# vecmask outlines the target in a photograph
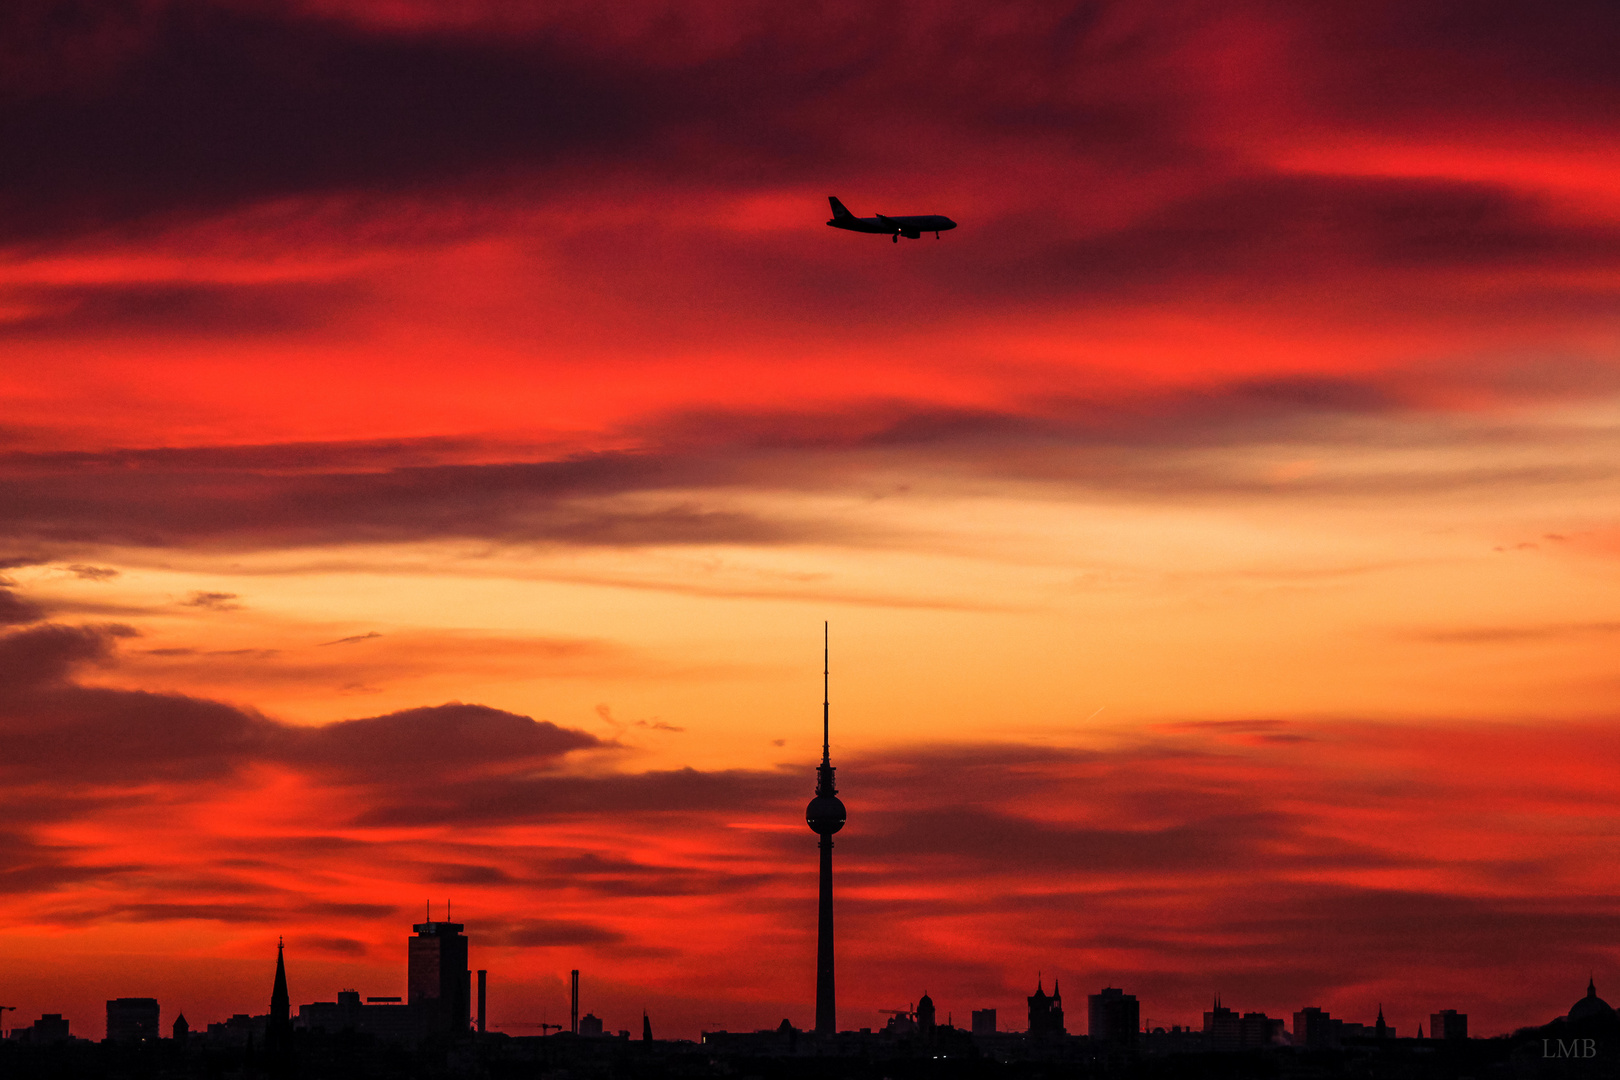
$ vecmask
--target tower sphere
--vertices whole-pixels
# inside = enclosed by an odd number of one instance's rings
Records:
[[[809,802],[806,813],[807,823],[812,830],[821,835],[829,836],[841,830],[846,821],[846,811],[843,802],[835,796],[827,795],[818,795]]]

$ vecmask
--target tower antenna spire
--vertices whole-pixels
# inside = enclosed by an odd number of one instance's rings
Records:
[[[829,718],[830,624],[824,620],[824,693],[823,712],[824,728],[823,765],[830,764],[829,737]]]

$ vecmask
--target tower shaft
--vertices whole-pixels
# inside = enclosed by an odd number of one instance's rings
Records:
[[[830,1036],[836,1032],[832,865],[833,840],[829,833],[820,836],[820,874],[816,1014],[816,1030],[818,1034]]]

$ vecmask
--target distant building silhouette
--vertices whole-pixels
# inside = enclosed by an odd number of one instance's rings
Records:
[[[1135,1046],[1140,1026],[1139,1002],[1135,996],[1127,994],[1117,988],[1104,988],[1099,993],[1088,996],[1088,1032],[1092,1040],[1114,1046],[1126,1047]]]
[[[936,1028],[936,1008],[930,996],[925,991],[917,1004],[915,1014],[919,1034],[926,1038],[932,1036]]]
[[[72,1041],[72,1037],[69,1031],[69,1022],[60,1014],[44,1014],[29,1027],[12,1028],[7,1037],[11,1041],[33,1045],[50,1045]]]
[[[1167,1028],[1163,1026],[1155,1026],[1150,1030],[1144,1029],[1139,1036],[1139,1045],[1149,1054],[1156,1056],[1205,1052],[1208,1048],[1208,1040],[1202,1031],[1190,1025],[1185,1026],[1173,1024]]]
[[[172,1037],[175,1042],[184,1042],[188,1040],[190,1031],[189,1024],[182,1012],[176,1018],[172,1026]]]
[[[642,1042],[653,1042],[653,1037],[649,1016],[644,1009],[643,1016]]]
[[[1249,1012],[1242,1015],[1240,1022],[1240,1049],[1247,1049],[1288,1044],[1283,1018],[1270,1018],[1263,1012]]]
[[[602,1035],[604,1030],[603,1021],[592,1013],[588,1013],[580,1019],[578,1034],[583,1037],[597,1037]]]
[[[1453,1040],[1462,1040],[1467,1038],[1467,1016],[1452,1009],[1447,1009],[1431,1014],[1430,1019],[1430,1037],[1434,1039]]]
[[[424,1033],[461,1034],[469,1031],[471,975],[468,965],[468,939],[463,935],[464,923],[427,921],[413,926],[416,936],[409,939],[408,958],[408,1003],[418,1010]]]
[[[479,969],[477,973],[477,1000],[476,1029],[479,1034],[484,1034],[486,1030],[486,1006],[487,984],[487,969]]]
[[[339,991],[336,1002],[316,1002],[299,1006],[296,1028],[333,1032],[352,1031],[371,1035],[383,1041],[393,1043],[416,1042],[423,1034],[419,1021],[420,1011],[401,1002],[398,997],[370,997],[362,1005],[359,991],[348,989]]]
[[[1218,996],[1212,1001],[1212,1009],[1203,1013],[1203,1031],[1208,1049],[1220,1051],[1233,1051],[1241,1048],[1241,1019],[1238,1013],[1223,1006]]]
[[[1033,1036],[1053,1036],[1066,1034],[1060,989],[1056,979],[1054,983],[1054,993],[1050,996],[1046,995],[1039,977],[1037,991],[1027,998],[1028,1010],[1028,1035]]]
[[[1375,1024],[1375,1037],[1379,1039],[1394,1038],[1394,1031],[1386,1023],[1380,1003],[1378,1007],[1378,1011]]]
[[[263,1047],[266,1035],[269,1015],[256,1016],[244,1013],[234,1015],[225,1021],[207,1024],[206,1036],[209,1043],[222,1046],[239,1047]]]
[[[1330,1014],[1317,1007],[1307,1007],[1293,1014],[1293,1046],[1314,1050],[1338,1048],[1341,1044],[1343,1023],[1332,1018]]]
[[[1204,1047],[1213,1051],[1235,1051],[1260,1048],[1284,1043],[1284,1021],[1280,1018],[1270,1018],[1263,1012],[1238,1013],[1225,1007],[1217,995],[1211,1009],[1203,1014]]]
[[[882,1031],[886,1036],[909,1039],[917,1034],[917,1027],[915,1007],[911,1007],[906,1010],[882,1010],[891,1014]]]
[[[361,1004],[359,991],[352,989],[339,990],[336,1002],[315,1002],[299,1005],[297,1027],[302,1029],[334,1032],[363,1030],[362,1010],[367,1007]],[[403,1013],[411,1011],[394,1004],[394,1006],[372,1006],[372,1008],[393,1008]]]
[[[997,1010],[993,1008],[977,1010],[971,1011],[971,1030],[973,1035],[995,1035],[997,1031]]]
[[[159,1037],[160,1010],[158,1000],[151,998],[120,998],[107,1001],[106,1037],[109,1041],[121,1043],[136,1043],[157,1041]]]

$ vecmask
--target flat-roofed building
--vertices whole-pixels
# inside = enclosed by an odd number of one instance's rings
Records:
[[[1460,1013],[1453,1009],[1447,1009],[1431,1014],[1430,1019],[1430,1039],[1458,1040],[1467,1040],[1467,1015]]]
[[[1342,1045],[1343,1023],[1331,1017],[1329,1013],[1317,1007],[1307,1007],[1293,1014],[1293,1046],[1309,1049],[1336,1049]]]
[[[109,1041],[124,1043],[153,1042],[159,1039],[160,1006],[157,1000],[152,998],[120,998],[107,1001],[106,1037]]]
[[[1135,1046],[1140,1026],[1140,1012],[1137,998],[1117,988],[1104,988],[1099,993],[1088,996],[1088,1033],[1093,1041],[1115,1046]]]

